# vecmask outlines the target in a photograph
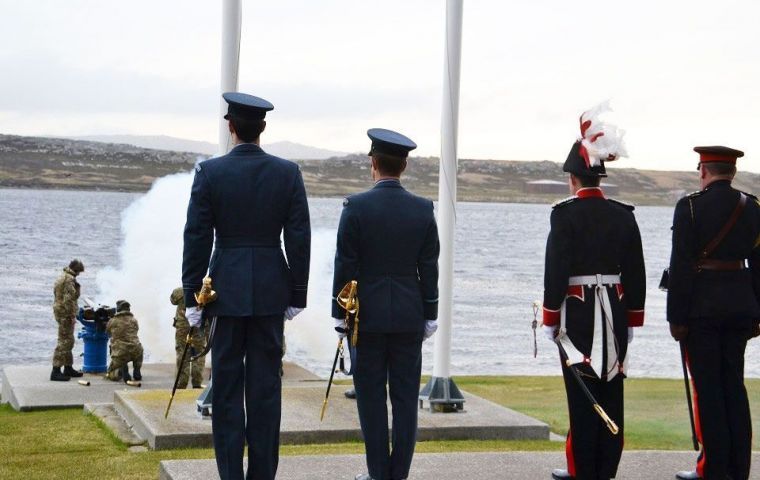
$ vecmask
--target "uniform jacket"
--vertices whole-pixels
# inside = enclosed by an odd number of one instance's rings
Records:
[[[111,344],[112,354],[119,352],[128,352],[142,349],[138,336],[138,323],[131,312],[124,311],[115,314],[107,323],[106,330],[111,339]]]
[[[300,170],[296,164],[267,154],[256,144],[239,144],[227,155],[205,161],[197,166],[189,204],[184,234],[183,287],[186,307],[196,306],[194,293],[200,290],[207,269],[219,298],[206,308],[209,316],[258,316],[282,314],[288,306],[305,308],[306,302],[310,252],[310,223],[306,193]],[[285,255],[280,244],[281,233],[284,240]]]
[[[683,198],[677,203],[674,214],[672,246],[667,305],[668,321],[675,324],[688,325],[690,319],[701,317],[734,317],[739,322],[760,322],[760,206],[756,198],[750,195],[746,207],[732,229],[709,258],[720,260],[748,260],[749,269],[733,271],[694,271],[698,252],[713,240],[727,221],[738,202],[739,192],[731,187],[730,181],[718,181],[711,184],[705,189]]]
[[[614,329],[620,348],[620,357],[624,359],[627,342],[627,326],[637,327],[643,325],[645,296],[645,270],[640,233],[633,213],[634,207],[605,197],[600,188],[586,188],[578,191],[576,196],[554,205],[551,215],[551,229],[548,237],[546,249],[544,284],[543,320],[545,325],[558,325],[560,321],[560,309],[566,298],[567,334],[578,350],[586,355],[590,355],[594,329],[594,289],[582,286],[569,287],[568,281],[571,276],[590,275],[621,275],[621,288],[610,289],[610,298],[614,320]]]
[[[74,318],[78,311],[79,285],[76,280],[76,273],[68,267],[64,267],[63,272],[54,284],[54,303],[53,307],[54,313],[57,319],[63,319]]]
[[[382,180],[368,191],[351,196],[345,200],[338,230],[334,272],[332,317],[343,318],[345,313],[334,300],[336,295],[349,280],[358,280],[359,318],[359,330],[371,332],[416,332],[424,330],[425,320],[437,320],[439,242],[432,201],[417,196],[404,189],[398,180]]]

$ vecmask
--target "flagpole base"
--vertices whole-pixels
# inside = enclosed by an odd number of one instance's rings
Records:
[[[419,393],[419,409],[424,408],[424,402],[427,401],[430,412],[435,413],[454,413],[463,411],[464,404],[465,400],[462,394],[451,377],[432,377]]]

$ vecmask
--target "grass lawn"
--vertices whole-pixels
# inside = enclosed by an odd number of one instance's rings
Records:
[[[120,442],[93,416],[84,414],[81,409],[72,409],[17,413],[5,404],[0,409],[0,478],[11,480],[93,478],[104,479],[156,479],[159,461],[168,459],[213,458],[213,449],[166,450],[132,453]],[[690,446],[689,427],[681,381],[674,380],[631,379],[626,382],[626,449],[673,449],[688,450]],[[561,377],[457,377],[457,384],[463,389],[548,422],[553,432],[564,433],[567,428],[566,409]],[[562,450],[564,445],[558,442],[538,441],[451,441],[447,442],[420,442],[417,452]],[[363,453],[363,445],[359,443],[281,446],[281,455]],[[747,384],[755,417],[754,430],[760,432],[760,380],[749,380]],[[756,436],[754,449],[760,448],[760,439]]]

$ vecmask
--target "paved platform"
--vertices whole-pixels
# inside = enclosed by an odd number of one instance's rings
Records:
[[[202,419],[196,411],[195,402],[196,396],[189,392],[178,392],[168,419],[164,419],[164,413],[169,397],[169,391],[120,391],[115,394],[114,407],[140,437],[146,440],[151,448],[160,449],[212,446],[211,423],[209,419]],[[330,443],[361,439],[361,435],[355,401],[346,399],[342,393],[350,386],[334,385],[324,422],[320,424],[319,417],[326,386],[302,383],[298,386],[284,386],[281,431],[281,444]],[[465,412],[448,414],[435,414],[425,410],[419,410],[418,440],[469,439],[549,439],[549,427],[544,423],[465,392]]]
[[[552,468],[565,468],[564,452],[510,452],[506,453],[462,453],[416,454],[409,477],[416,480],[456,480],[469,479],[526,480],[549,479]],[[277,480],[316,480],[323,479],[352,480],[356,474],[366,472],[364,456],[359,455],[280,457]],[[623,456],[616,480],[672,480],[676,471],[694,468],[695,452],[625,451]],[[162,461],[159,467],[159,480],[213,480],[219,478],[214,460],[182,460]],[[753,458],[753,468],[751,479],[760,478],[760,453],[754,453]]]
[[[17,411],[44,409],[81,407],[89,403],[114,403],[114,392],[121,392],[172,388],[175,374],[174,364],[145,364],[142,368],[142,384],[140,388],[127,386],[122,382],[113,382],[105,379],[103,374],[85,374],[81,379],[73,379],[67,382],[53,382],[49,380],[51,366],[5,366],[2,372],[2,403],[9,403]],[[298,382],[319,381],[318,377],[299,366],[285,363],[285,382]],[[90,380],[90,386],[81,386],[77,380]],[[201,392],[195,389],[194,396]],[[208,368],[204,377],[208,379]]]

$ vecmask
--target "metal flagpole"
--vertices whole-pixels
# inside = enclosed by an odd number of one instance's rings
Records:
[[[441,135],[441,150],[439,184],[438,226],[441,249],[439,260],[439,304],[438,331],[435,337],[433,377],[420,393],[420,407],[426,399],[432,411],[452,412],[463,409],[464,398],[450,376],[451,331],[453,304],[453,248],[456,217],[457,166],[458,162],[457,147],[461,54],[463,0],[446,0],[446,24]]]
[[[218,155],[225,155],[231,148],[231,138],[227,121],[223,118],[227,111],[227,104],[221,97],[221,93],[238,91],[238,80],[242,15],[242,0],[223,0],[222,7],[221,52],[220,91],[219,100],[220,104],[219,121],[219,138]],[[204,416],[210,412],[212,396],[212,383],[209,379],[208,384],[196,401],[198,409]]]

